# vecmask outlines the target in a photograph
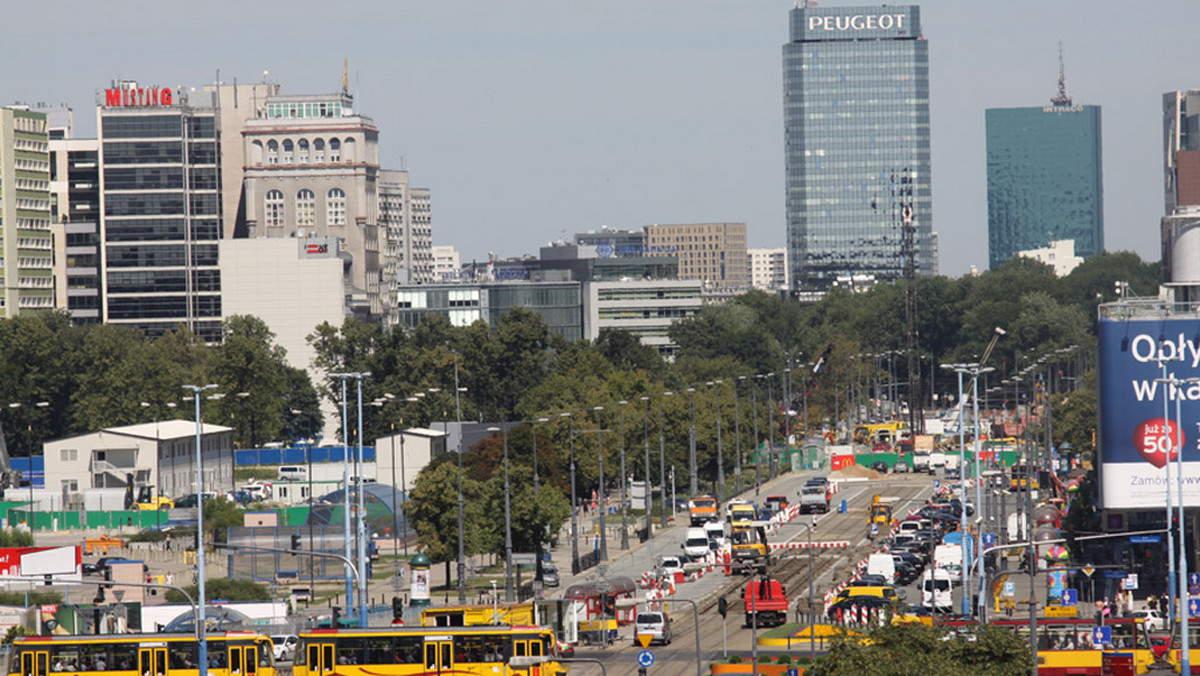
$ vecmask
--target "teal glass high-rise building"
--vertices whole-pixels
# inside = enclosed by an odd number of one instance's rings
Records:
[[[1059,95],[1046,107],[998,108],[986,110],[989,263],[992,269],[1022,251],[1046,247],[1051,241],[1074,240],[1076,255],[1085,259],[1104,250],[1101,145],[1101,109],[1092,105],[1074,105],[1061,85]]]
[[[787,240],[790,280],[794,291],[823,291],[841,277],[872,277],[879,282],[900,278],[904,271],[903,233],[906,227],[913,229],[916,274],[923,276],[934,274],[930,172],[930,135],[928,42],[921,35],[920,9],[916,6],[815,7],[806,2],[790,12],[790,39],[783,49]]]

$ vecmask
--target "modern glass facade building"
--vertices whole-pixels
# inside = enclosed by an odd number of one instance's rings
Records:
[[[136,83],[123,82],[100,94],[98,111],[101,152],[100,183],[103,252],[105,323],[132,325],[154,338],[183,324],[206,342],[220,342],[222,317],[218,243],[222,233],[222,209],[217,111],[209,94],[198,94],[190,104],[181,91],[138,88]]]
[[[898,279],[904,272],[903,233],[906,223],[915,229],[915,252],[917,275],[932,275],[928,43],[922,38],[919,6],[816,7],[805,4],[790,11],[790,40],[783,48],[787,242],[791,287],[795,291],[827,290],[839,276],[871,276],[882,281]]]
[[[1101,112],[1098,106],[1072,104],[1069,99],[1043,107],[987,109],[986,114],[989,263],[993,269],[1020,251],[1046,247],[1053,241],[1069,239],[1074,241],[1076,255],[1086,259],[1104,249],[1101,149]]]

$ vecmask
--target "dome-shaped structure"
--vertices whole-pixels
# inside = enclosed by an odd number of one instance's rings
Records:
[[[205,609],[205,623],[209,632],[220,631],[231,631],[253,628],[253,621],[245,614],[237,610],[225,606],[207,605]],[[165,625],[162,631],[166,633],[195,633],[195,612],[190,609],[182,613]]]
[[[370,534],[388,537],[393,537],[397,522],[405,538],[410,534],[402,506],[407,499],[406,495],[392,486],[380,483],[367,483],[362,486],[367,528]],[[344,522],[345,491],[340,489],[321,497],[310,509],[307,525],[337,525]],[[350,491],[352,510],[356,509],[358,498],[356,487],[352,487]]]

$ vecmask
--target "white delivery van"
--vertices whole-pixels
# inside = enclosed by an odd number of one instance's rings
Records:
[[[685,541],[682,546],[684,553],[690,558],[694,560],[705,556],[710,552],[708,536],[704,528],[688,528],[686,534]]]
[[[873,553],[868,557],[867,568],[867,573],[882,576],[887,583],[893,585],[895,584],[895,566],[893,556],[889,553]]]
[[[951,582],[955,584],[961,583],[963,578],[963,550],[961,544],[940,544],[935,547],[933,557],[933,568],[945,570]]]
[[[924,571],[921,584],[922,594],[922,605],[936,612],[948,613],[952,611],[952,585],[949,575],[942,569],[931,567]]]
[[[944,467],[946,462],[946,454],[941,451],[935,451],[930,453],[929,458],[929,472],[934,473]]]
[[[726,522],[716,521],[710,521],[705,524],[703,528],[709,544],[709,549],[714,550],[720,549],[726,545],[727,541]]]
[[[308,481],[308,476],[307,467],[303,466],[280,466],[278,469],[278,481]]]

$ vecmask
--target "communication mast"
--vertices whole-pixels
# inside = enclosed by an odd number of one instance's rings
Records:
[[[914,223],[913,194],[913,180],[907,167],[902,172],[898,195],[900,226],[902,230],[902,242],[903,276],[905,288],[905,311],[907,327],[907,339],[909,410],[909,428],[915,433],[923,433],[923,415],[919,352],[919,334],[918,330],[916,277],[917,273],[915,236],[917,227]]]
[[[1059,66],[1057,95],[1051,98],[1051,101],[1054,106],[1059,106],[1070,107],[1073,103],[1073,99],[1067,94],[1065,80],[1065,74],[1063,56],[1063,48],[1061,40],[1058,44],[1058,56]]]

